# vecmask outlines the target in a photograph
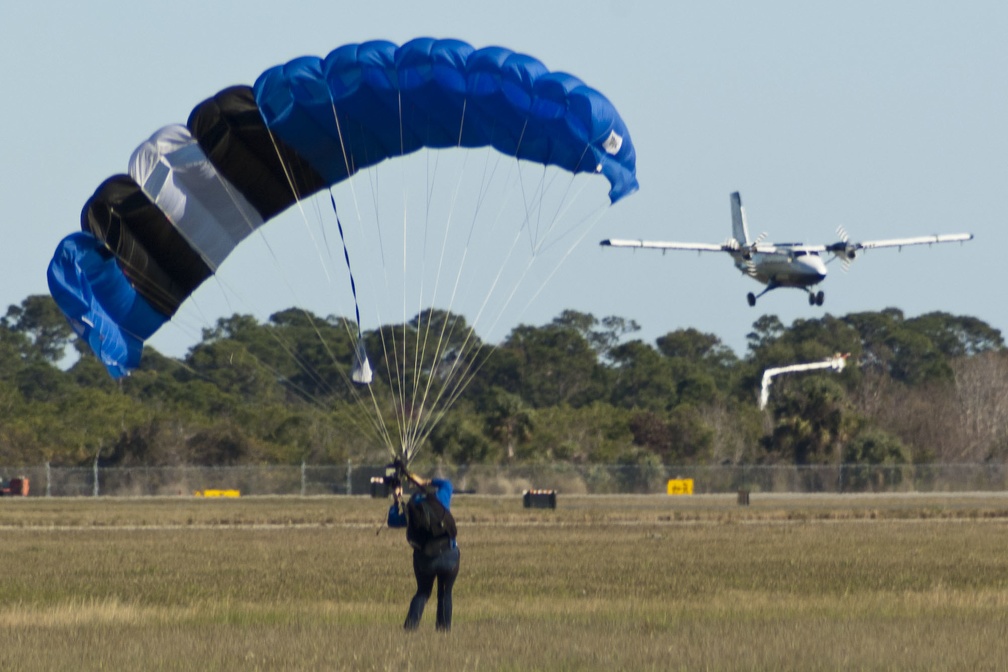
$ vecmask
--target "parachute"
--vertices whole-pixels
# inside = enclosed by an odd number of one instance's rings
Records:
[[[570,174],[602,175],[608,182],[610,205],[637,190],[635,150],[623,120],[608,99],[570,74],[549,71],[539,60],[498,46],[477,49],[459,40],[420,38],[398,46],[386,40],[344,45],[324,57],[301,57],[263,72],[252,86],[231,86],[195,106],[186,123],[160,128],[131,155],[127,173],[114,175],[102,182],[81,210],[81,232],[70,234],[59,244],[47,274],[51,293],[78,334],[87,341],[113,378],[123,377],[139,365],[144,342],[171,318],[201,285],[216,274],[232,252],[270,220],[328,189],[337,220],[356,310],[354,362],[348,378],[365,387],[376,373],[409,370],[404,342],[381,347],[387,363],[374,370],[366,349],[351,260],[333,189],[391,160],[424,151],[485,148],[519,163],[553,167]],[[401,401],[396,413],[401,423],[418,414],[416,399],[406,399],[424,385],[402,381],[393,384]],[[524,212],[514,229],[530,228],[531,212],[543,209],[544,184],[525,193]],[[423,436],[406,439],[401,430],[393,455],[409,459]],[[384,248],[381,230],[364,230],[364,247]],[[459,385],[440,395],[445,405],[458,396]],[[459,356],[458,348],[439,351],[439,357]],[[382,420],[377,421],[378,433],[388,433]],[[436,326],[442,337],[450,324]],[[442,246],[441,258],[455,253]],[[471,362],[462,370],[471,377]]]

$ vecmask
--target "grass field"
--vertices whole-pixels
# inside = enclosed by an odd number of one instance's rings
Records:
[[[973,495],[811,496],[753,495],[751,507],[739,507],[734,496],[560,496],[558,510],[523,510],[520,498],[458,496],[453,507],[459,523],[462,569],[455,593],[455,624],[450,636],[434,632],[432,603],[417,634],[400,629],[413,588],[410,553],[400,531],[378,531],[386,510],[383,501],[358,497],[198,499],[1,499],[0,668],[28,670],[327,670],[332,669],[435,670],[898,669],[927,670],[1008,669],[1008,494]]]

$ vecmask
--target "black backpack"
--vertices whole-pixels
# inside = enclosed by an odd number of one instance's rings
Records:
[[[435,556],[451,547],[451,540],[456,538],[457,531],[454,518],[450,511],[445,508],[437,498],[434,490],[428,490],[422,497],[415,495],[408,500],[406,506],[407,532],[407,540],[413,548],[429,557]]]

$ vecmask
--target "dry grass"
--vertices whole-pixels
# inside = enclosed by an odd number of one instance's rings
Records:
[[[456,505],[464,563],[456,592],[455,629],[448,637],[436,634],[429,613],[420,632],[407,636],[399,629],[412,589],[408,547],[397,532],[377,532],[384,504],[364,498],[260,498],[225,501],[179,499],[1,501],[0,649],[6,661],[28,670],[173,669],[599,669],[1005,669],[1008,665],[1008,568],[1008,497],[998,495],[902,496],[882,497],[753,497],[752,507],[736,507],[733,497],[561,497],[558,511],[523,510],[519,498],[459,497]]]

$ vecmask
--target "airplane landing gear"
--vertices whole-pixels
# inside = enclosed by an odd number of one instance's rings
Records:
[[[750,307],[755,306],[757,299],[768,292],[778,288],[781,286],[775,279],[771,279],[766,288],[758,294],[748,293],[747,296],[747,300]]]
[[[824,301],[824,292],[822,291],[815,293],[810,290],[808,295],[809,305],[812,306],[822,306]]]

